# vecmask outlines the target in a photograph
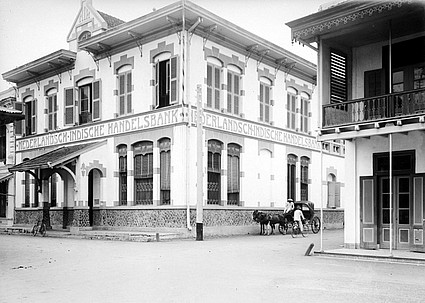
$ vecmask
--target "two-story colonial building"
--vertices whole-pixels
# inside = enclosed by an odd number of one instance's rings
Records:
[[[10,173],[8,169],[15,165],[15,145],[14,122],[24,119],[24,116],[21,111],[14,109],[14,105],[16,100],[16,93],[14,88],[9,89],[0,93],[0,226],[12,226],[13,224],[15,204],[15,181],[13,173]]]
[[[90,0],[82,0],[80,9],[68,35],[69,49],[57,51],[3,74],[3,78],[17,84],[18,100],[16,107],[25,111],[25,121],[16,127],[17,165],[11,168],[17,179],[15,218],[16,224],[30,224],[42,210],[52,226],[73,227],[171,229],[190,230],[195,222],[198,186],[202,187],[203,220],[206,232],[235,233],[257,230],[252,218],[252,209],[281,210],[287,198],[313,201],[320,208],[321,192],[330,208],[341,208],[340,189],[343,184],[344,145],[334,142],[325,146],[322,158],[322,144],[316,140],[317,108],[313,93],[316,85],[316,65],[233,24],[190,2],[177,2],[127,23],[96,10]],[[202,113],[202,133],[197,128],[197,110]],[[203,181],[198,185],[197,165],[202,165]],[[327,177],[329,190],[321,191],[322,183]],[[202,164],[197,159],[197,150],[202,151]],[[323,167],[324,179],[317,173]]]
[[[345,1],[332,5],[314,14],[287,23],[292,29],[292,38],[306,44],[316,44],[318,49],[318,79],[319,101],[322,105],[323,112],[319,141],[325,141],[339,139],[346,140],[345,235],[345,246],[352,248],[379,248],[424,250],[425,184],[425,3],[420,1],[401,1]]]

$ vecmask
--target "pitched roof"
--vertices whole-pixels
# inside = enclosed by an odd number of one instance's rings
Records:
[[[27,160],[19,164],[14,166],[9,169],[10,172],[19,171],[23,171],[30,170],[38,168],[45,169],[54,167],[55,165],[62,164],[97,146],[99,142],[93,143],[88,143],[70,146],[64,146],[49,152],[43,154],[39,156],[29,160]]]
[[[108,27],[108,28],[112,28],[124,23],[126,22],[122,20],[105,13],[101,12],[102,11],[97,11],[105,21],[107,23]]]

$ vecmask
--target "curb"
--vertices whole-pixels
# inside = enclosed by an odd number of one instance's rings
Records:
[[[375,256],[371,255],[364,255],[345,253],[338,253],[315,251],[314,256],[324,257],[329,258],[335,258],[356,260],[373,261],[378,262],[395,263],[399,263],[419,265],[425,266],[425,259],[410,258],[393,256],[387,256],[379,255]]]

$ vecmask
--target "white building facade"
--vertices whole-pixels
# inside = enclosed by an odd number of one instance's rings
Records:
[[[309,44],[317,45],[319,54],[318,73],[319,98],[323,111],[319,141],[346,140],[345,209],[345,245],[350,248],[375,248],[418,250],[424,250],[425,186],[425,49],[425,4],[420,1],[369,1],[363,2],[345,1],[306,17],[287,23],[292,29],[293,39]]]
[[[27,119],[16,130],[16,149],[17,165],[10,169],[16,176],[17,181],[15,223],[28,224],[44,209],[44,216],[52,226],[73,227],[169,229],[191,230],[195,221],[198,198],[197,151],[201,148],[203,156],[202,201],[206,233],[241,233],[256,229],[251,215],[253,209],[281,210],[287,198],[313,201],[319,209],[323,195],[324,207],[340,209],[343,205],[340,193],[344,183],[344,145],[336,142],[326,145],[321,158],[322,144],[316,140],[317,102],[314,97],[316,69],[315,65],[189,2],[178,2],[129,22],[124,22],[94,9],[91,1],[84,0],[68,36],[70,50],[61,50],[3,74],[4,79],[18,84],[18,106],[24,110]],[[197,130],[198,99],[202,105],[202,133]]]

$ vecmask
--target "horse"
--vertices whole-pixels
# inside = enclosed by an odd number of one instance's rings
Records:
[[[265,231],[266,227],[268,231],[267,225],[269,224],[270,219],[270,215],[267,214],[263,212],[256,210],[254,210],[253,215],[253,220],[260,224],[260,235],[266,234]],[[267,234],[269,234],[268,232],[267,230]]]
[[[278,225],[284,226],[285,225],[287,220],[284,215],[277,214],[273,214],[268,216],[270,217],[269,223],[271,227],[271,234],[274,234],[275,224],[280,224]]]

